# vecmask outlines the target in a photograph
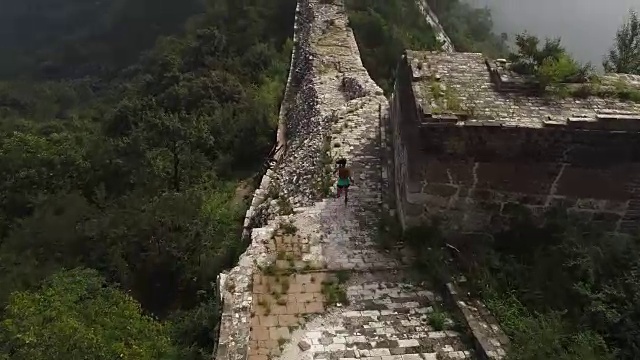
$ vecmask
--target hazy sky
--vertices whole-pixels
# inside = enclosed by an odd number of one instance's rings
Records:
[[[585,62],[590,61],[595,65],[600,66],[604,55],[613,43],[616,31],[626,17],[630,8],[640,9],[640,0],[468,0],[475,5],[484,6],[488,5],[492,10],[494,22],[496,26],[496,32],[516,33],[526,29],[530,32],[541,37],[555,37],[560,36],[565,47],[578,59]]]

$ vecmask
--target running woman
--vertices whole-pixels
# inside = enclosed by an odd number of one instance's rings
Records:
[[[337,198],[340,198],[342,192],[344,189],[345,199],[344,201],[347,205],[348,197],[348,189],[350,185],[353,181],[350,169],[346,167],[346,159],[342,158],[335,162],[338,166],[333,173],[338,175],[337,188]]]

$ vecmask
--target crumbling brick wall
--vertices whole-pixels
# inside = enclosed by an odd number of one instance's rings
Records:
[[[421,143],[409,151],[409,157],[417,159],[409,169],[405,195],[411,206],[405,210],[407,216],[443,215],[459,227],[471,229],[489,225],[493,215],[503,212],[510,203],[525,205],[538,212],[549,206],[560,205],[568,207],[572,213],[586,221],[599,221],[609,230],[618,230],[634,195],[634,186],[640,171],[640,137],[637,133],[577,130],[562,128],[506,128],[498,126],[435,126],[426,123],[419,128]]]
[[[405,62],[400,62],[395,92],[391,104],[391,126],[394,152],[397,206],[403,227],[437,216],[445,220],[448,230],[476,230],[490,225],[514,203],[525,205],[539,214],[546,208],[556,205],[567,207],[572,215],[583,221],[598,222],[609,231],[636,231],[640,222],[640,150],[640,134],[633,120],[610,119],[591,121],[587,124],[533,127],[505,126],[499,121],[438,121],[425,117],[416,103],[411,84],[410,70]]]

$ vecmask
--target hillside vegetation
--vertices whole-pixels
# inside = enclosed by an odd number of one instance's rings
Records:
[[[510,359],[630,359],[637,359],[640,354],[639,301],[640,287],[640,242],[637,237],[607,234],[596,225],[581,224],[562,208],[551,209],[546,215],[544,225],[534,218],[528,210],[515,204],[509,204],[510,212],[500,220],[505,224],[504,228],[478,233],[450,235],[444,236],[438,221],[408,230],[404,235],[404,242],[418,254],[416,265],[422,275],[434,281],[443,282],[465,275],[469,291],[483,299],[511,339]]]
[[[359,48],[363,63],[373,80],[388,94],[393,90],[394,74],[399,58],[405,49],[436,49],[439,45],[431,28],[424,20],[414,0],[383,1],[375,0],[347,0],[345,4],[348,10],[349,24],[353,29]]]
[[[429,26],[414,0],[381,1],[377,0],[348,0],[345,2],[348,12],[350,25],[356,37],[363,62],[373,80],[389,95],[392,91],[395,78],[395,70],[401,55],[406,49],[417,50],[439,50],[441,46],[436,39],[433,29]],[[494,56],[506,54],[507,49],[502,38],[494,34],[490,13],[485,9],[474,9],[462,1],[454,0],[441,1],[437,0],[428,0],[429,4],[434,7],[440,18],[442,24],[458,51],[474,51],[483,52]]]
[[[32,360],[51,359],[207,359],[211,356],[218,311],[213,294],[217,273],[233,265],[244,246],[238,241],[246,203],[236,197],[237,183],[256,172],[273,141],[279,106],[288,71],[295,1],[213,0],[203,4],[165,0],[161,4],[144,1],[3,1],[2,26],[26,29],[14,39],[2,38],[3,49],[37,60],[18,70],[15,66],[0,87],[0,231],[0,359]],[[187,30],[183,35],[155,38],[182,29],[189,15]],[[41,19],[38,29],[27,29],[26,19]]]
[[[141,49],[151,48],[159,35],[167,35],[182,31],[188,16],[204,11],[205,4],[199,0],[163,0],[159,1],[145,0],[105,0],[95,1],[73,0],[0,0],[0,42],[3,54],[0,60],[0,78],[14,77],[26,75],[49,78],[66,78],[112,72],[135,61]]]
[[[443,28],[454,44],[456,51],[467,52],[482,52],[487,56],[493,58],[497,58],[507,54],[508,50],[505,41],[508,38],[506,34],[497,35],[493,33],[494,27],[490,11],[486,8],[475,8],[465,1],[457,0],[426,0],[431,8],[438,17]]]

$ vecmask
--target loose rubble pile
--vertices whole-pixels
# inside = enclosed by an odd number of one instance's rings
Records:
[[[357,80],[353,78],[348,76],[343,76],[340,89],[344,94],[346,99],[351,100],[355,99],[369,95],[369,94],[360,84]]]

